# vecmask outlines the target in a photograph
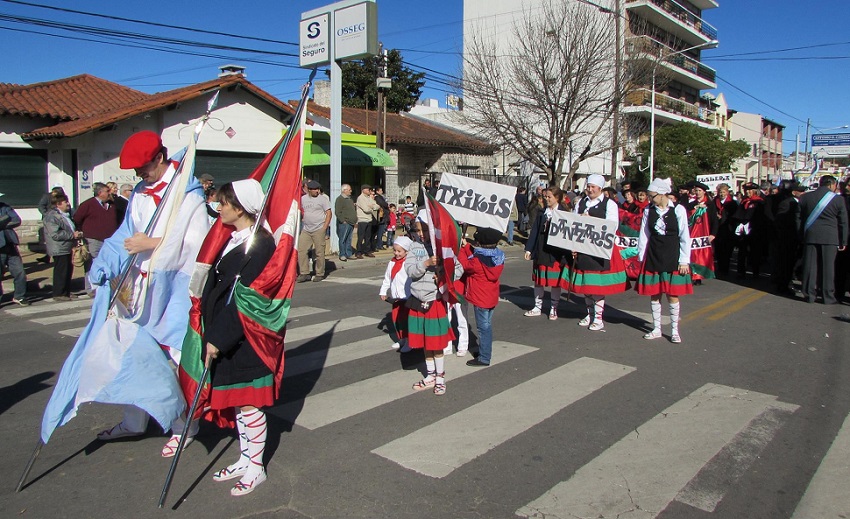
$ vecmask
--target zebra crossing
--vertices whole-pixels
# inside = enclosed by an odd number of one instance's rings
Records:
[[[621,517],[637,512],[655,518],[674,502],[711,514],[743,478],[799,407],[771,395],[710,382],[681,398],[643,423],[635,423],[633,432],[619,439],[551,488],[541,488],[539,496],[516,508],[515,516],[531,518],[556,517]],[[404,470],[432,480],[442,480],[463,471],[472,463],[557,415],[569,417],[571,406],[600,390],[641,374],[637,367],[583,356],[499,391],[489,397],[441,417],[431,424],[387,441],[367,452],[383,462],[387,470]],[[328,309],[304,306],[291,308],[286,343],[294,348],[300,343],[350,331],[356,340],[322,350],[291,354],[286,360],[285,377],[289,378],[382,355],[398,355],[389,349],[390,339],[378,326],[382,319],[366,316],[335,317]],[[268,412],[319,435],[324,428],[397,401],[425,397],[409,389],[416,376],[399,369],[310,394],[302,400],[276,406]],[[841,485],[850,477],[846,456],[850,446],[850,421],[848,417],[797,507],[794,519],[837,516],[834,508],[850,508],[850,498],[844,497],[835,505],[836,496],[847,496]],[[1,312],[46,327],[64,328],[57,333],[70,336],[71,324],[86,324],[91,301],[79,300],[8,309]],[[465,366],[461,359],[448,358],[452,381],[471,376],[484,381],[499,365],[540,351],[537,347],[501,341],[494,341],[494,366],[485,370]]]

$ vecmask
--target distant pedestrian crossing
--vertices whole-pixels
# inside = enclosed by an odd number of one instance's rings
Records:
[[[634,431],[614,442],[552,487],[536,489],[536,498],[515,505],[517,517],[626,517],[631,512],[655,518],[674,502],[711,514],[739,483],[798,409],[796,404],[779,401],[776,396],[708,382],[642,423],[630,424]],[[461,408],[434,406],[435,421],[408,433],[405,429],[364,452],[380,461],[385,471],[408,471],[432,481],[448,480],[510,443],[522,442],[523,434],[552,419],[582,419],[571,415],[573,406],[604,388],[611,388],[641,374],[636,367],[585,356],[529,376],[527,380],[508,387],[500,386],[490,374],[498,372],[500,364],[536,354],[540,348],[495,340],[492,367],[484,369],[465,366],[464,359],[447,358],[449,391],[443,399],[452,399],[452,382],[462,378],[493,385],[493,396]],[[383,355],[399,355],[389,349],[392,339],[379,326],[383,319],[369,316],[337,316],[322,308],[303,306],[290,309],[286,341],[291,353],[286,358],[286,379]],[[419,374],[415,371],[397,369],[308,394],[304,398],[272,407],[268,412],[314,434],[322,434],[349,419],[396,402],[434,397],[410,390]],[[828,517],[837,509],[850,506],[841,485],[850,475],[845,459],[850,447],[850,420],[849,416],[798,506],[793,519]],[[46,327],[61,328],[58,333],[69,336],[88,321],[90,300],[82,300],[8,309],[2,312]],[[297,348],[324,335],[328,347],[302,353]],[[339,338],[349,336],[352,340],[342,343]]]

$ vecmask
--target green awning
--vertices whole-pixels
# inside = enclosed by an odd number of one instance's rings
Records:
[[[347,166],[356,166],[391,167],[395,165],[388,153],[382,149],[347,145],[342,145],[342,165]],[[303,158],[303,166],[314,166],[329,165],[330,161],[329,146],[313,143],[305,143],[305,148]]]

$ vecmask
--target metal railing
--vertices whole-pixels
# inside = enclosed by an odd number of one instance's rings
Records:
[[[660,55],[664,61],[673,65],[683,70],[696,75],[713,83],[716,83],[716,71],[712,68],[707,66],[696,60],[681,54],[676,54],[676,50],[655,40],[648,36],[644,35],[627,39],[627,48],[630,53],[638,53],[642,52],[647,54],[652,58],[656,58]]]
[[[685,24],[693,28],[702,34],[712,39],[717,39],[718,34],[717,29],[701,18],[685,8],[677,2],[673,0],[649,0],[654,4],[673,16]],[[628,3],[643,0],[626,0]]]
[[[688,118],[710,123],[713,122],[713,111],[704,107],[671,97],[667,95],[656,92],[655,97],[656,108],[664,111],[681,115]],[[626,105],[635,106],[651,106],[652,93],[650,89],[639,89],[629,93],[626,97]]]

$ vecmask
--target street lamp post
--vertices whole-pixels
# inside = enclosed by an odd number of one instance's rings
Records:
[[[655,139],[655,123],[656,75],[658,67],[662,60],[662,49],[660,47],[659,52],[658,59],[653,66],[651,80],[651,109],[650,146],[649,169],[649,180],[651,183],[654,178]],[[716,48],[719,44],[718,40],[711,40],[711,41],[667,54],[666,58],[694,50],[699,50],[711,48]]]

